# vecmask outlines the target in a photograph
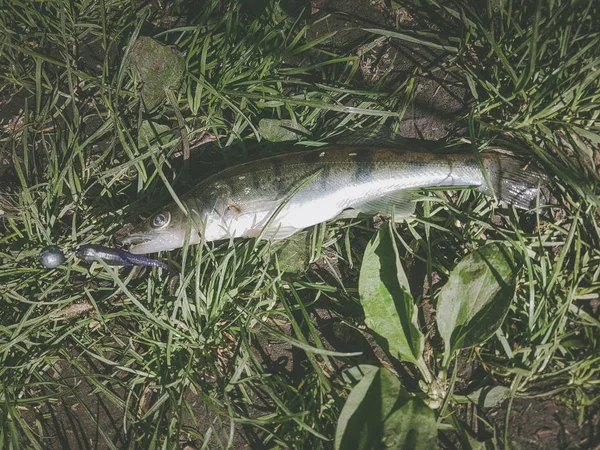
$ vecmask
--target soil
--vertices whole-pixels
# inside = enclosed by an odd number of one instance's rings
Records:
[[[585,421],[580,428],[575,412],[563,404],[552,399],[542,398],[534,399],[516,399],[511,407],[509,441],[513,449],[545,450],[556,449],[585,449],[596,450],[600,449],[600,412],[596,412],[590,419]],[[497,417],[504,421],[505,409],[498,412]],[[503,423],[496,424],[503,427]]]
[[[436,140],[446,137],[455,130],[456,116],[464,105],[467,90],[463,82],[449,73],[441,71],[433,75],[420,75],[414,88],[414,96],[399,127],[398,133],[406,137]],[[322,0],[314,2],[317,17],[333,11],[343,12],[343,15],[336,15],[311,28],[311,33],[316,37],[334,31],[338,32],[327,43],[331,46],[344,49],[359,46],[365,40],[367,33],[358,29],[357,20],[362,24],[367,20],[375,28],[392,27],[395,21],[408,19],[398,19],[398,12],[387,7],[382,0]],[[361,54],[361,71],[366,85],[376,83],[386,70],[392,69],[385,82],[385,88],[392,89],[397,87],[419,67],[423,73],[435,63],[436,54],[414,45],[407,45],[399,41],[389,40],[371,50]]]
[[[131,441],[131,433],[124,429],[122,411],[106,401],[104,395],[96,393],[87,380],[60,361],[54,369],[55,376],[65,384],[63,395],[29,414],[28,419],[44,438],[45,448],[79,449],[84,448],[107,449],[106,438],[117,448],[125,448],[136,443]],[[509,440],[511,448],[539,450],[559,448],[564,449],[600,449],[600,411],[587,418],[580,427],[572,410],[563,404],[548,398],[515,399],[510,410],[510,423]],[[415,88],[416,95],[400,125],[400,134],[409,137],[440,139],[455,131],[456,116],[463,106],[467,91],[462,82],[443,72],[433,76],[420,77]],[[338,17],[323,22],[311,31],[317,35],[334,30],[340,31],[329,41],[332,46],[344,47],[358,44],[366,37],[363,31],[351,30],[355,16],[367,19],[375,25],[384,26],[398,20],[398,15],[380,0],[322,0],[313,2],[313,14],[324,14],[331,9],[348,13],[347,19]],[[312,311],[314,321],[328,347],[340,351],[364,351],[363,356],[359,362],[386,366],[403,376],[406,369],[396,362],[388,360],[370,336],[341,322],[325,308]],[[389,81],[391,87],[400,83],[412,71],[416,64],[426,64],[435,56],[413,46],[402,45],[397,42],[388,42],[363,56],[361,68],[365,84],[373,83],[393,63],[393,69]],[[272,371],[284,373],[291,380],[301,379],[304,354],[288,345],[263,336],[256,348]],[[195,418],[195,424],[189,419],[188,426],[202,435],[216,419],[216,414],[204,405],[199,395],[190,391],[187,395]],[[25,95],[20,92],[8,99],[5,90],[0,95],[5,100],[0,102],[0,123],[3,127],[1,138],[6,139],[9,134],[8,123],[18,119]],[[11,156],[6,151],[10,146],[0,146],[0,210],[2,193],[14,188],[15,177],[11,165]],[[260,448],[259,436],[255,430],[237,425],[233,449]],[[502,435],[507,407],[506,401],[500,408],[485,412],[487,421]],[[181,434],[181,447],[189,450],[200,447],[189,435]],[[461,372],[463,384],[467,387],[471,371]],[[97,373],[110,370],[105,367],[95,367],[88,361],[91,370]],[[229,431],[229,423],[222,423],[223,431],[226,436]],[[449,438],[444,445],[451,449],[456,444]],[[115,392],[119,397],[126,398],[126,392]],[[207,448],[219,448],[215,443]]]

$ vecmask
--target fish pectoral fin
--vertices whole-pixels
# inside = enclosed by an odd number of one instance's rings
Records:
[[[248,237],[254,237],[263,239],[268,240],[282,240],[294,234],[300,230],[300,228],[289,226],[284,227],[271,225],[270,227],[263,231],[263,230],[259,228],[250,230],[245,234]]]
[[[383,214],[392,216],[396,219],[401,219],[411,216],[415,210],[414,193],[407,191],[399,192],[355,205],[354,208],[362,213],[370,215]]]
[[[286,238],[294,234],[301,229],[294,227],[288,226],[286,227],[277,227],[277,229],[271,230],[267,230],[263,236],[271,240],[281,240]]]
[[[366,215],[360,211],[360,210],[351,208],[353,209],[346,209],[332,219],[332,220],[336,221],[337,220],[341,220],[354,219],[364,215]]]

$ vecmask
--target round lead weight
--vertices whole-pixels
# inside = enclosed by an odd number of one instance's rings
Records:
[[[56,268],[65,261],[65,256],[61,249],[58,246],[52,245],[44,248],[38,255],[38,259],[41,264],[47,268]]]

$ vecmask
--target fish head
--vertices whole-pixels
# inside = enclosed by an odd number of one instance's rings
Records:
[[[123,244],[129,247],[130,252],[136,254],[145,254],[172,250],[180,248],[184,246],[186,241],[186,233],[188,222],[188,215],[183,211],[176,204],[172,204],[154,214],[129,232],[121,239]],[[189,244],[195,244],[200,242],[199,235],[192,226],[189,242]]]

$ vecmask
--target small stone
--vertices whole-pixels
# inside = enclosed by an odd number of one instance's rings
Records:
[[[65,256],[61,249],[58,246],[52,245],[44,248],[38,255],[38,260],[44,267],[52,269],[57,267],[65,261]]]

